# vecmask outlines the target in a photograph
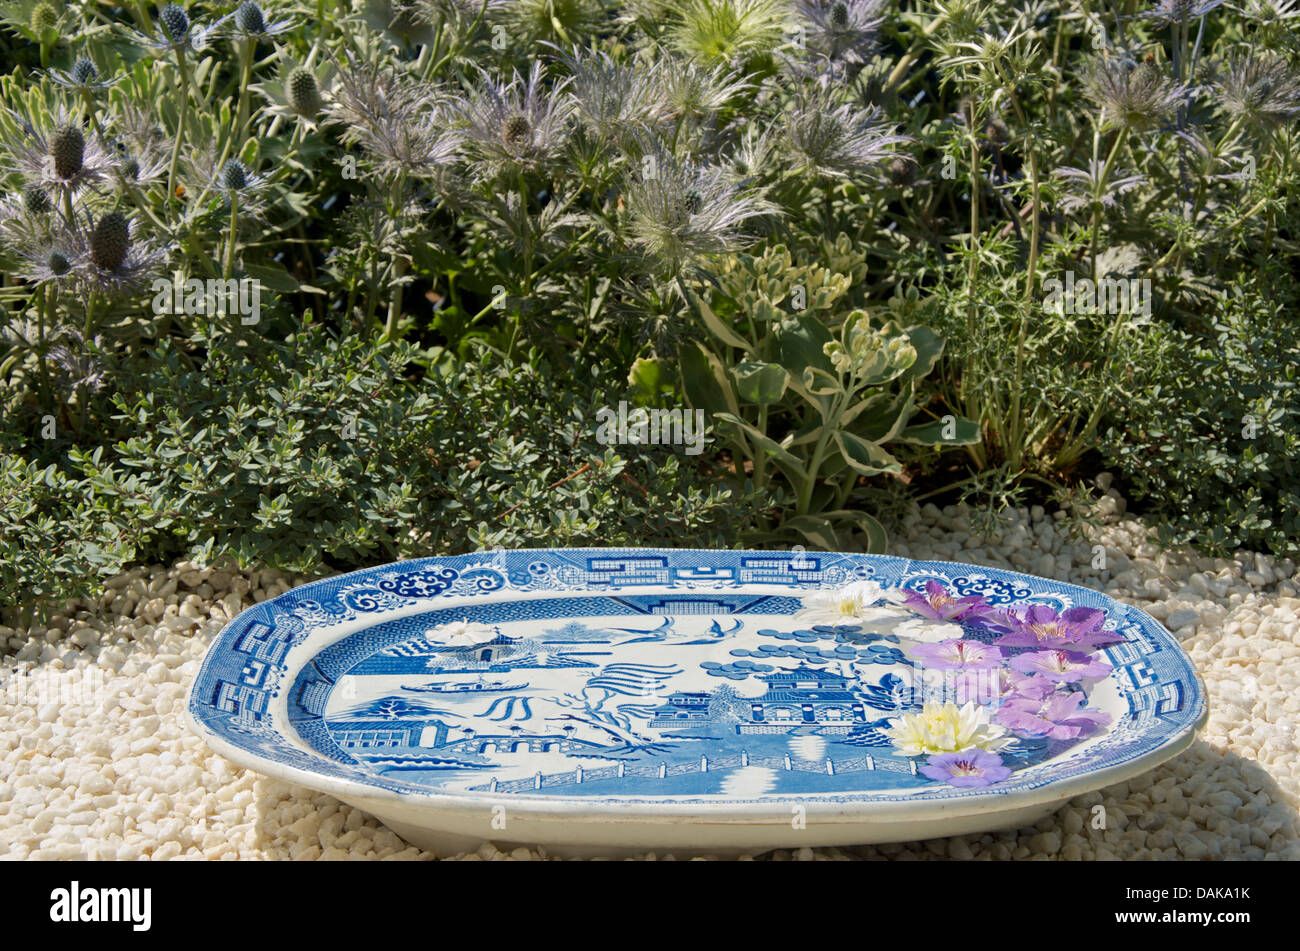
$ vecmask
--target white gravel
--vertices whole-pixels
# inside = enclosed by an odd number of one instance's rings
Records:
[[[27,630],[0,629],[0,792],[0,856],[8,858],[164,859],[168,858],[429,859],[368,816],[327,796],[235,768],[189,732],[181,715],[185,692],[213,638],[233,613],[304,581],[268,571],[241,574],[181,565],[118,575],[96,604],[75,603],[47,624]],[[1112,490],[1100,504],[1101,525],[1086,539],[1070,538],[1041,507],[1014,512],[996,541],[972,537],[964,510],[927,506],[908,519],[906,538],[894,539],[894,553],[1007,567],[1096,587],[1149,612],[1174,630],[1199,667],[1210,692],[1211,718],[1191,750],[1137,780],[1078,797],[1053,817],[1015,832],[845,849],[809,849],[771,853],[772,859],[1176,859],[1300,859],[1300,737],[1300,579],[1295,564],[1249,553],[1227,560],[1158,549]],[[476,853],[443,857],[469,860],[542,858],[545,852],[502,852],[487,844]],[[1095,805],[1105,806],[1106,828],[1092,828]],[[1097,544],[1106,552],[1106,568],[1093,569]]]

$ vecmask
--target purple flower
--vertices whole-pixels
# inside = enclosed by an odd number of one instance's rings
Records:
[[[913,646],[908,652],[911,658],[922,662],[926,666],[945,671],[968,671],[993,669],[1001,666],[1004,656],[999,648],[986,645],[978,641],[958,638],[932,644],[924,643]]]
[[[1035,647],[1045,649],[1066,649],[1090,651],[1122,642],[1123,638],[1113,632],[1100,630],[1105,617],[1103,612],[1095,608],[1073,607],[1059,614],[1048,605],[1034,605],[1025,610],[1004,613],[1003,617],[1012,630],[997,640],[998,647]]]
[[[958,752],[937,754],[928,757],[926,765],[920,767],[919,772],[934,780],[945,781],[954,786],[963,787],[973,787],[986,786],[1010,777],[1012,771],[1003,765],[1000,755],[977,749],[970,749]]]
[[[1013,731],[1030,736],[1043,736],[1054,739],[1073,739],[1090,734],[1096,730],[1109,724],[1111,717],[1103,711],[1078,709],[1084,698],[1082,693],[1075,691],[1060,691],[1041,699],[1020,697],[1007,700],[995,713],[995,721]]]
[[[1063,650],[1047,650],[1021,654],[1010,661],[1012,669],[1028,675],[1042,675],[1050,680],[1060,683],[1072,683],[1090,679],[1099,679],[1105,677],[1113,670],[1112,666],[1083,653]]]
[[[977,617],[991,613],[993,609],[982,596],[953,597],[941,583],[930,579],[925,586],[925,594],[909,591],[903,592],[903,603],[916,613],[935,621],[951,621],[972,620]]]
[[[1008,672],[1009,686],[1002,698],[1007,699],[1024,699],[1041,700],[1053,693],[1058,685],[1039,673],[1028,675],[1018,672]]]

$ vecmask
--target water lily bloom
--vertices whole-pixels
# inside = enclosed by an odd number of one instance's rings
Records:
[[[969,596],[958,598],[949,593],[945,587],[937,581],[930,580],[926,582],[924,593],[908,591],[902,593],[902,603],[915,612],[932,620],[943,621],[967,621],[993,613],[993,609],[982,596]]]
[[[975,787],[986,786],[1005,779],[1011,775],[1012,770],[1002,765],[1001,756],[978,749],[971,749],[958,752],[933,755],[928,758],[926,765],[920,767],[919,772],[932,779],[947,782],[951,785],[961,787]]]
[[[885,597],[884,589],[875,581],[866,580],[852,583],[830,592],[816,592],[809,595],[805,601],[805,607],[798,615],[800,620],[831,625],[851,624],[872,618],[884,612],[873,607]]]
[[[936,643],[924,643],[913,646],[907,652],[912,659],[932,668],[947,671],[968,671],[993,669],[1001,666],[1003,655],[1000,649],[975,640],[960,638]]]
[[[995,751],[1010,742],[1002,727],[991,723],[987,709],[971,701],[959,707],[953,702],[941,703],[925,703],[919,713],[903,714],[885,732],[895,747],[905,756],[912,756],[963,751],[975,748]]]
[[[1046,605],[1033,605],[1027,609],[1007,613],[1004,618],[1011,628],[1010,633],[1004,634],[996,643],[1001,647],[1035,647],[1045,649],[1064,649],[1090,651],[1122,642],[1123,638],[1113,632],[1100,629],[1106,615],[1098,609],[1082,607],[1070,608],[1061,613]]]
[[[1113,670],[1112,666],[1083,653],[1063,650],[1049,650],[1021,654],[1010,661],[1013,669],[1028,675],[1040,674],[1053,681],[1061,683],[1072,683],[1103,678]]]
[[[1111,718],[1107,713],[1097,710],[1082,710],[1078,708],[1084,700],[1084,694],[1076,691],[1058,691],[1046,697],[1037,699],[1022,697],[1009,699],[999,708],[994,718],[998,723],[1018,733],[1033,736],[1043,736],[1054,739],[1073,739],[1088,735],[1109,724]]]
[[[496,631],[493,627],[479,623],[468,622],[466,618],[460,621],[450,622],[425,631],[425,638],[436,645],[449,644],[455,646],[470,646],[492,640],[496,635]]]

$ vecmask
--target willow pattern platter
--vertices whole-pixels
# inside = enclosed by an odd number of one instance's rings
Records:
[[[993,568],[852,554],[742,551],[577,549],[511,551],[404,562],[313,582],[242,612],[217,636],[189,693],[191,725],[213,749],[240,765],[330,794],[373,814],[408,841],[438,851],[476,848],[481,842],[543,844],[551,851],[688,850],[711,852],[908,840],[1022,826],[1049,814],[1073,796],[1138,775],[1187,748],[1207,714],[1204,688],[1177,641],[1148,615],[1092,590]]]

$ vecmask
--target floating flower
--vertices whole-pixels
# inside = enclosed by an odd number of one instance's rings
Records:
[[[1113,670],[1112,666],[1083,653],[1061,650],[1049,650],[1022,654],[1010,660],[1012,668],[1022,673],[1031,675],[1040,674],[1053,681],[1064,683],[1072,683],[1103,678]]]
[[[940,583],[930,579],[925,585],[924,593],[904,590],[901,594],[902,603],[914,612],[932,620],[943,621],[962,621],[992,614],[994,609],[986,601],[984,597],[976,595],[956,598]]]
[[[802,621],[832,625],[847,624],[860,622],[876,615],[880,611],[872,607],[885,597],[884,589],[874,581],[865,580],[846,585],[834,591],[812,593],[805,600],[805,606],[797,617]]]
[[[470,646],[492,640],[498,635],[494,627],[482,624],[469,622],[466,618],[460,621],[450,622],[425,631],[423,636],[431,643],[441,645],[448,644],[454,646]]]
[[[945,671],[965,671],[988,670],[1000,667],[1004,657],[1000,649],[975,640],[959,638],[935,643],[921,643],[908,649],[908,656],[926,666]]]
[[[897,722],[885,731],[896,748],[905,756],[955,752],[977,748],[996,751],[1010,741],[1002,727],[992,724],[986,709],[972,701],[960,706],[950,703],[925,703],[920,713],[904,714],[897,718]]]
[[[1001,756],[976,749],[945,753],[929,756],[926,765],[919,767],[919,772],[932,779],[947,782],[951,785],[961,787],[982,787],[1005,779],[1011,775],[1012,770],[1002,764]]]
[[[1056,684],[1041,674],[1028,675],[1015,671],[1005,671],[1008,688],[1003,698],[1017,698],[1040,699],[1045,698],[1056,690]]]
[[[1004,618],[1011,628],[1010,632],[1000,637],[996,644],[1001,647],[1035,647],[1047,649],[1066,649],[1090,651],[1122,642],[1123,638],[1113,632],[1100,630],[1105,617],[1104,612],[1094,608],[1074,607],[1060,613],[1047,605],[1033,605],[1027,609],[1007,613]]]
[[[1080,691],[1057,691],[1047,696],[1036,699],[1025,697],[1012,698],[1000,706],[994,718],[998,723],[1018,733],[1033,736],[1043,736],[1053,739],[1073,739],[1085,736],[1110,723],[1110,715],[1102,711],[1078,709],[1085,699]]]

